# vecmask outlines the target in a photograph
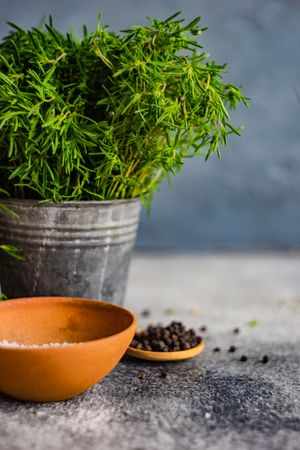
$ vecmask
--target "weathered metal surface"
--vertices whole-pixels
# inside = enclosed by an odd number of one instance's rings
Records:
[[[101,299],[120,304],[123,302],[131,253],[134,243],[139,219],[140,203],[137,199],[101,202],[97,201],[85,202],[72,202],[39,204],[36,200],[0,200],[19,215],[18,219],[6,213],[0,215],[0,242],[10,243],[22,249],[25,261],[18,261],[1,253],[0,260],[0,280],[3,292],[10,298],[29,296],[43,296],[47,295],[76,296]]]

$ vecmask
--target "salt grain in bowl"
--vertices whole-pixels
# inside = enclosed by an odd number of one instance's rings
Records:
[[[64,347],[69,345],[73,345],[75,343],[67,342],[57,342],[40,344],[23,344],[15,342],[10,342],[6,340],[2,340],[1,342],[0,340],[0,347],[13,348],[41,348],[60,347]]]

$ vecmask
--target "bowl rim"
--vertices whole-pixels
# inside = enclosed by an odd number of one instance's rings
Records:
[[[89,298],[75,297],[47,296],[38,296],[36,297],[24,297],[11,299],[0,302],[0,315],[2,307],[9,307],[11,302],[18,304],[41,302],[48,300],[59,303],[80,303],[93,304],[99,306],[101,305],[109,309],[116,309],[125,312],[131,319],[131,323],[124,330],[102,338],[92,339],[87,341],[70,343],[66,346],[45,347],[41,346],[33,347],[22,347],[0,346],[0,351],[51,351],[59,351],[63,350],[65,351],[69,348],[73,348],[77,346],[88,345],[101,341],[105,341],[109,344],[109,340],[112,340],[125,334],[131,329],[135,330],[137,326],[137,317],[133,312],[119,305],[104,301]]]

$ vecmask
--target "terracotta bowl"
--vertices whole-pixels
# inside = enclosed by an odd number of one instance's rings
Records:
[[[136,318],[131,312],[119,306],[99,301],[76,298],[58,297],[42,297],[36,298],[17,299],[0,302],[0,341],[15,342],[28,345],[36,344],[40,345],[52,343],[72,343],[71,345],[48,347],[11,347],[0,345],[0,391],[18,399],[39,402],[48,402],[65,400],[80,394],[96,383],[113,369],[126,351],[133,337],[136,327]]]

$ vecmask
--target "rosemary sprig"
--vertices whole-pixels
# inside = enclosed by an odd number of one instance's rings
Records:
[[[149,26],[135,26],[118,34],[110,31],[99,22],[96,31],[89,33],[85,26],[82,40],[60,32],[52,25],[52,19],[41,29],[24,30],[13,24],[11,33],[2,40],[0,50],[0,187],[13,197],[38,199],[47,201],[117,199],[139,197],[148,205],[162,178],[180,171],[186,158],[203,154],[207,159],[213,151],[220,155],[220,146],[226,146],[228,135],[240,132],[231,122],[228,110],[248,101],[237,86],[221,81],[227,66],[217,64],[209,59],[199,40],[204,29],[199,26],[200,17],[187,24],[177,13],[165,20],[149,20]]]
[[[0,244],[0,251],[2,251],[14,258],[19,260],[23,260],[24,256],[22,255],[22,251],[16,247],[8,244]],[[1,210],[6,212],[10,214],[15,217],[18,217],[18,214],[16,212],[9,208],[5,205],[0,203],[0,212],[1,214]],[[7,192],[0,188],[0,194],[4,194],[7,195]],[[0,294],[0,301],[1,299],[1,292]]]

